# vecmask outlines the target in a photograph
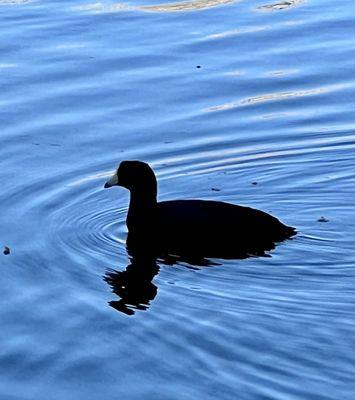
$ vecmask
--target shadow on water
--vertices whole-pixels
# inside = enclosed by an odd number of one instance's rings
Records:
[[[132,258],[130,263],[124,271],[117,271],[113,269],[108,270],[103,277],[104,281],[108,283],[112,290],[112,292],[118,296],[121,300],[110,301],[108,304],[116,310],[128,315],[134,315],[134,309],[142,310],[146,310],[149,306],[150,301],[156,297],[157,293],[157,286],[152,283],[153,277],[159,273],[159,267],[155,259],[143,258]]]
[[[118,296],[119,300],[112,300],[107,303],[114,309],[127,315],[131,315],[135,314],[135,310],[148,310],[151,301],[155,299],[159,288],[152,282],[154,278],[160,271],[159,263],[168,266],[183,263],[187,268],[196,269],[203,267],[220,265],[221,264],[203,256],[200,252],[194,254],[190,251],[187,255],[177,255],[165,253],[163,248],[160,257],[155,256],[153,253],[139,247],[133,249],[129,248],[130,260],[130,264],[122,272],[114,269],[108,269],[102,279],[111,287],[111,292]],[[264,248],[258,247],[254,252],[250,252],[250,249],[244,251],[240,250],[232,256],[227,253],[225,257],[221,257],[221,259],[245,259],[251,257],[272,257],[266,252],[274,248],[275,244],[271,245],[269,244]]]

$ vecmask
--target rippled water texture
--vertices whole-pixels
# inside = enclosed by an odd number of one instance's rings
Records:
[[[286,400],[352,400],[354,354],[350,339],[354,332],[353,306],[354,284],[354,120],[353,9],[351,1],[205,0],[161,2],[153,0],[122,1],[0,1],[0,199],[1,205],[0,246],[8,246],[10,254],[1,254],[0,400],[126,399],[183,400]],[[252,206],[271,213],[300,231],[296,237],[281,244],[266,257],[227,261],[215,259],[206,267],[171,261],[172,266],[153,261],[143,267],[127,256],[125,246],[128,193],[118,188],[103,190],[103,183],[122,159],[139,159],[149,162],[158,174],[160,199],[189,198],[214,199]]]

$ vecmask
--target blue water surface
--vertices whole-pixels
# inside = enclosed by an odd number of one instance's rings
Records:
[[[353,59],[354,17],[352,1],[308,0],[196,0],[165,3],[153,0],[111,1],[0,0],[0,245],[9,247],[10,255],[0,254],[0,400],[143,399],[151,400],[351,400],[354,394],[354,354],[352,344],[354,329],[354,63]],[[298,236],[279,245],[269,256],[239,260],[213,260],[214,266],[198,267],[183,263],[161,264],[143,286],[138,286],[137,301],[122,305],[115,283],[132,270],[125,246],[128,193],[121,189],[103,190],[103,183],[123,159],[139,159],[150,163],[158,175],[160,199],[199,198],[226,201],[259,208],[279,217],[286,224],[297,227]]]

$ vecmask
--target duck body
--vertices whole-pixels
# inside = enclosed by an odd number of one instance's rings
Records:
[[[203,257],[238,258],[254,254],[258,255],[274,248],[275,242],[279,242],[296,234],[295,228],[286,226],[276,218],[260,210],[218,201],[200,200],[177,200],[156,202],[157,186],[155,176],[149,165],[139,161],[125,161],[120,164],[115,175],[104,186],[122,185],[131,191],[130,203],[126,222],[128,227],[127,248],[131,254],[142,252],[152,252],[158,256],[168,254]]]
[[[196,256],[228,258],[240,257],[244,255],[259,254],[274,248],[274,243],[290,237],[295,233],[294,229],[283,224],[276,218],[262,211],[255,209],[223,202],[202,200],[176,200],[159,202],[149,210],[145,210],[139,221],[131,221],[128,216],[127,223],[129,231],[127,242],[128,251],[134,254],[135,248],[141,248],[140,242],[144,247],[148,246],[157,253]]]

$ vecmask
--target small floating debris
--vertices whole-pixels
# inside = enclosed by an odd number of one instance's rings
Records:
[[[196,68],[198,68],[198,69],[203,67],[201,65],[197,65]]]
[[[9,255],[10,253],[10,248],[8,246],[4,246],[3,253],[5,255]]]
[[[255,181],[251,183],[253,184],[251,185],[257,185],[259,183]]]
[[[211,190],[214,191],[218,192],[222,190],[221,189],[213,187],[212,186]]]
[[[329,220],[322,216],[318,219],[318,222],[329,222]]]

